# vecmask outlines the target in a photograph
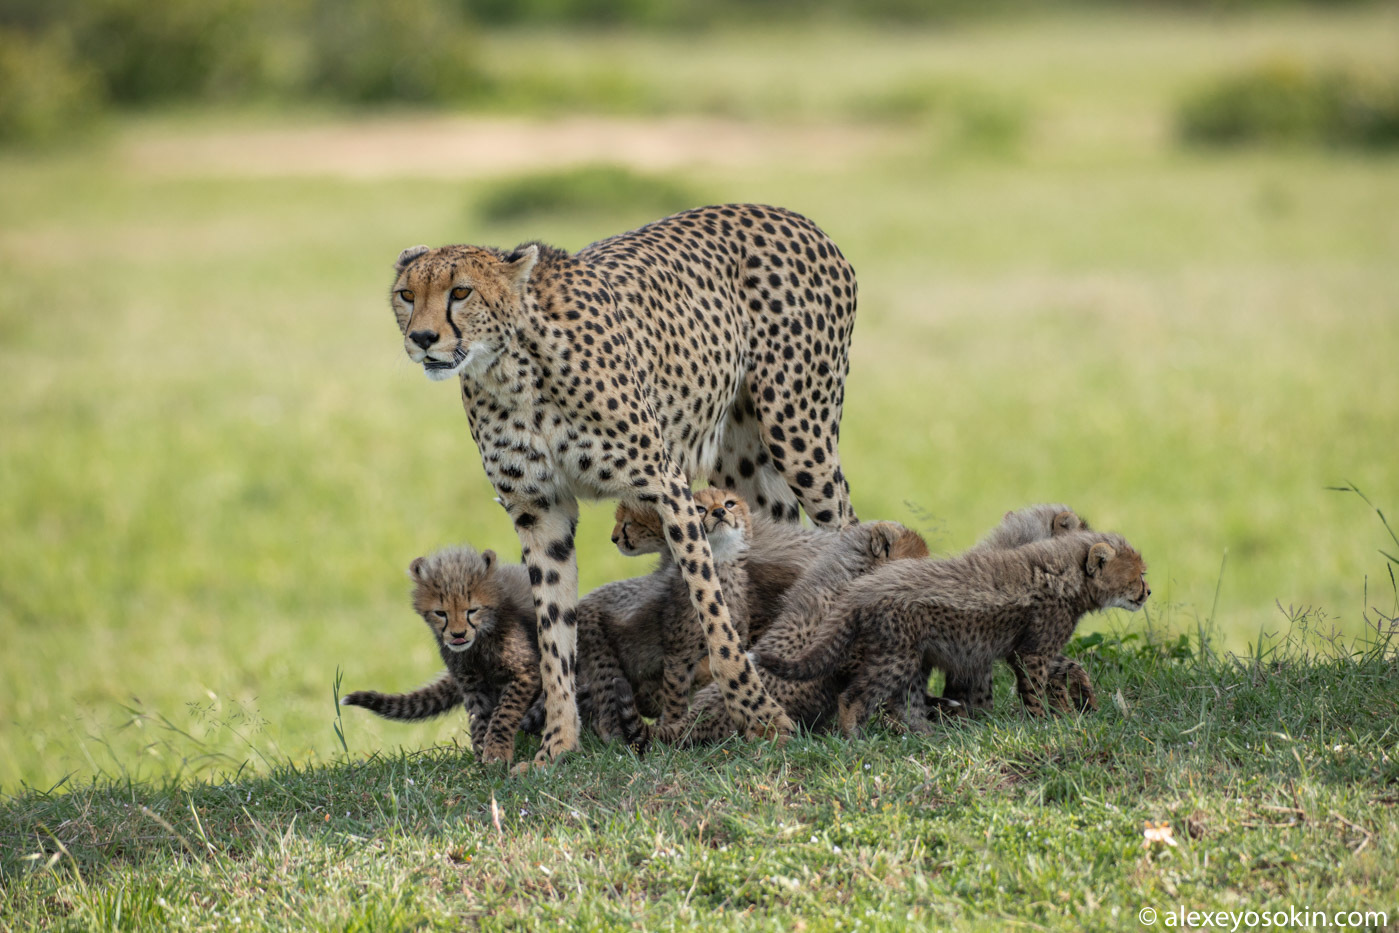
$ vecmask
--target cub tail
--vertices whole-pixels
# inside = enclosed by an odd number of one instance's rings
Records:
[[[375,691],[356,691],[341,698],[341,704],[362,707],[384,718],[401,721],[418,721],[447,713],[461,706],[464,699],[451,672],[443,671],[436,680],[412,692],[400,694],[386,694]]]

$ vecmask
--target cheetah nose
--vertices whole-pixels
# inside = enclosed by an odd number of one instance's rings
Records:
[[[413,331],[408,335],[410,340],[421,348],[426,350],[434,344],[438,338],[438,333],[426,330]]]
[[[722,507],[718,507],[713,510],[712,515],[717,519],[723,519],[726,514],[726,510]]]

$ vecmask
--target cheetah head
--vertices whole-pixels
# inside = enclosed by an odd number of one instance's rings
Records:
[[[531,243],[508,255],[492,249],[461,245],[447,246],[432,250],[423,245],[406,249],[398,256],[390,299],[409,359],[422,366],[431,380],[443,380],[459,374],[479,374],[502,353],[510,333],[514,310],[520,305],[538,257],[538,247]]]

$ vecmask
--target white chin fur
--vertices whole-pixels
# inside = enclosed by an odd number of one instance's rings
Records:
[[[440,381],[455,377],[465,373],[483,370],[487,362],[487,350],[484,344],[477,342],[469,346],[463,359],[454,367],[450,369],[425,369],[426,374],[431,381]]]
[[[1108,608],[1118,608],[1133,612],[1138,611],[1143,608],[1144,603],[1136,603],[1124,597],[1119,597],[1112,600],[1108,603]]]
[[[450,643],[446,643],[446,647],[450,650],[457,653],[465,652],[472,646],[472,642],[460,645],[455,644],[448,642]]]
[[[713,557],[716,562],[725,562],[733,559],[742,553],[746,548],[741,531],[734,527],[726,525],[714,529],[708,536]]]

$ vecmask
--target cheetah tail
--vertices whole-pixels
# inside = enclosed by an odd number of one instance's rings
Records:
[[[384,718],[402,721],[415,721],[441,715],[459,707],[463,700],[460,689],[450,672],[444,670],[436,680],[410,693],[398,694],[386,694],[373,691],[359,691],[351,693],[342,698],[341,704],[363,707]]]
[[[755,649],[751,654],[756,663],[768,671],[787,680],[808,681],[825,676],[837,670],[848,656],[848,652],[860,629],[861,614],[857,612],[851,615],[829,619],[825,629],[802,655],[795,658],[786,658]]]

